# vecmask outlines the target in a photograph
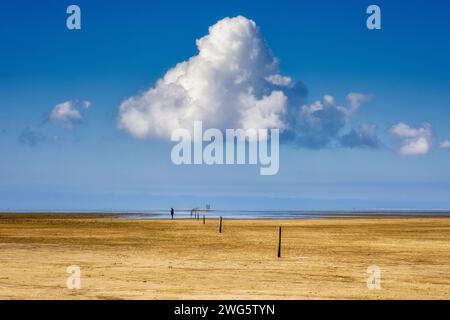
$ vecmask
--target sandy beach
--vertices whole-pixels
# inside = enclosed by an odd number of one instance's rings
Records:
[[[114,215],[78,214],[0,214],[0,299],[450,299],[450,217],[390,217],[260,220],[224,220],[223,233],[218,233],[218,219],[207,219],[205,224],[194,219],[166,220],[121,219]],[[77,264],[81,270],[81,288],[77,290],[66,289],[67,276],[66,267]],[[369,290],[366,283],[369,265],[378,265],[381,270],[381,290]],[[277,228],[282,225],[282,258],[276,258]]]

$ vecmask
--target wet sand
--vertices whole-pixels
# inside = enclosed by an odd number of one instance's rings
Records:
[[[190,220],[117,219],[117,215],[99,214],[0,214],[0,299],[450,299],[450,217],[391,217],[267,220],[224,220],[223,233],[218,234],[218,219],[207,219],[204,226],[202,221]],[[74,290],[66,289],[66,267],[77,264],[81,269],[81,289]],[[381,268],[381,290],[367,289],[367,267],[374,264]],[[282,258],[276,258],[277,228],[283,225]]]

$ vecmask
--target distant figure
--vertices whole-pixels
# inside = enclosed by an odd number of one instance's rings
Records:
[[[171,214],[170,212],[171,216],[172,221],[174,218],[174,210],[175,209],[171,208]]]

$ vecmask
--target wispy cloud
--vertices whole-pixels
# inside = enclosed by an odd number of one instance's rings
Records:
[[[348,148],[371,148],[378,149],[382,144],[377,134],[376,130],[376,126],[372,124],[363,124],[358,127],[353,129],[347,134],[346,134],[341,137],[341,145]]]
[[[18,139],[20,142],[28,146],[34,147],[43,142],[47,141],[47,137],[41,132],[27,127],[19,134]]]
[[[372,94],[366,94],[355,92],[350,92],[346,97],[347,101],[350,103],[350,107],[353,112],[357,110],[362,104],[367,102],[371,100],[375,96]]]

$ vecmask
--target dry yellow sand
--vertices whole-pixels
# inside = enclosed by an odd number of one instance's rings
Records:
[[[132,220],[118,219],[112,216],[52,214],[0,214],[0,298],[7,299],[269,299],[450,299],[450,218],[365,218],[347,219],[343,218],[288,220],[224,220],[224,233],[218,234],[218,219],[208,219],[205,225],[195,220]],[[81,269],[81,290],[66,289],[66,267],[77,264]],[[381,269],[381,290],[368,290],[366,268],[371,265],[378,265]],[[276,258],[277,225],[283,225],[283,243],[282,258]]]

